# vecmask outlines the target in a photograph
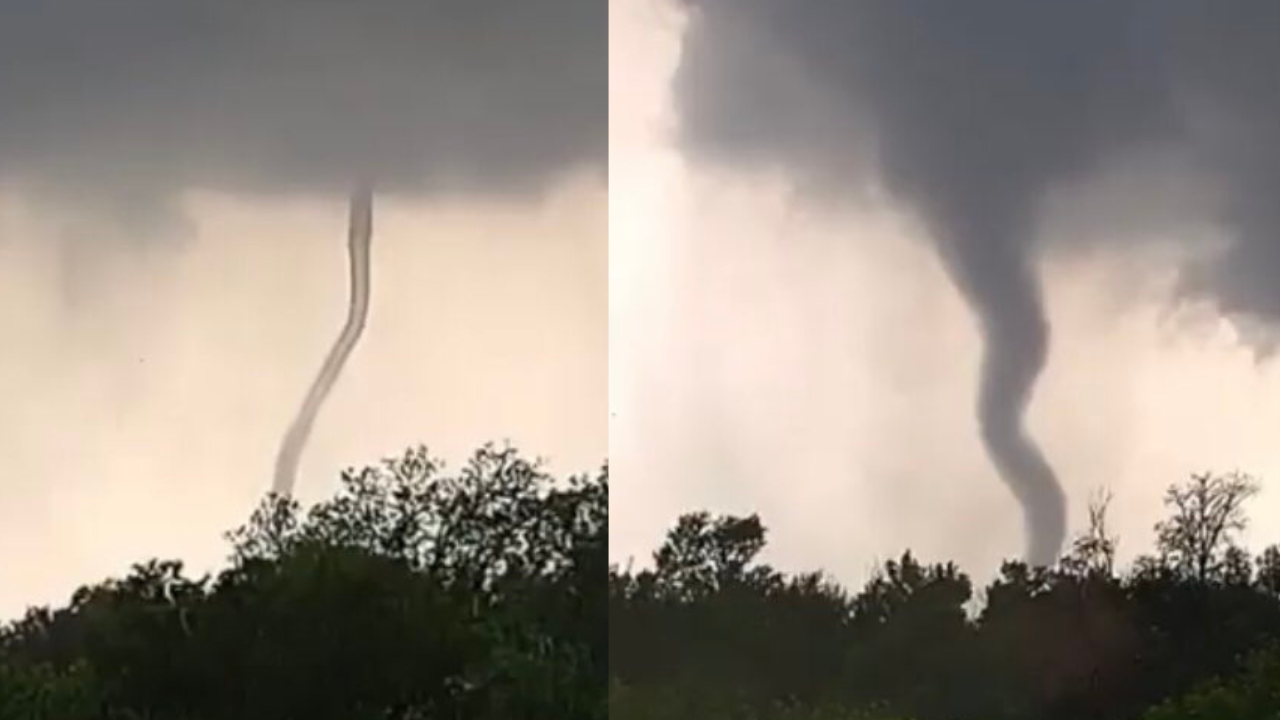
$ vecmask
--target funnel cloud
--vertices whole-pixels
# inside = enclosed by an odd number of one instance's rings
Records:
[[[317,415],[360,337],[366,324],[370,298],[370,255],[372,231],[372,189],[367,186],[356,189],[351,198],[348,240],[350,275],[350,298],[347,317],[340,333],[308,391],[296,417],[286,433],[277,457],[273,486],[273,493],[283,496],[291,495],[295,484],[298,463]]]
[[[1263,2],[1207,3],[1195,1],[1085,0],[1068,3],[1013,0],[687,0],[688,23],[674,85],[685,153],[704,163],[751,169],[783,167],[814,203],[849,203],[874,186],[920,220],[955,285],[974,311],[985,345],[977,404],[981,436],[994,466],[1025,510],[1028,561],[1049,565],[1059,553],[1067,520],[1063,494],[1051,467],[1024,429],[1023,416],[1049,352],[1051,334],[1042,300],[1039,274],[1045,253],[1084,251],[1086,239],[1038,232],[1047,196],[1065,185],[1087,183],[1138,158],[1174,157],[1183,171],[1223,189],[1223,200],[1204,221],[1216,224],[1228,240],[1213,248],[1173,236],[1159,239],[1188,251],[1178,298],[1205,301],[1242,327],[1255,329],[1249,340],[1262,352],[1280,327],[1280,216],[1273,201],[1280,184],[1280,88],[1272,80],[1280,69],[1280,5]],[[1109,243],[1139,242],[1119,233]]]

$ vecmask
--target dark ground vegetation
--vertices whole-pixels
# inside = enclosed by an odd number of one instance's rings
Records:
[[[557,482],[513,450],[485,447],[455,473],[448,473],[421,448],[379,466],[345,473],[338,494],[304,512],[292,501],[269,496],[244,526],[228,534],[233,552],[226,568],[213,577],[189,578],[180,563],[155,560],[139,564],[125,577],[82,588],[61,609],[34,608],[0,633],[0,720],[309,720],[512,719],[606,718],[607,467],[596,477]]]
[[[1280,707],[1280,547],[1272,546],[1253,559],[1237,543],[1247,520],[1243,508],[1258,486],[1248,476],[1205,474],[1168,489],[1166,519],[1156,527],[1156,553],[1122,570],[1115,567],[1116,540],[1106,529],[1106,497],[1094,502],[1089,523],[1058,567],[1043,569],[1009,561],[981,593],[955,564],[928,564],[907,553],[888,563],[858,592],[850,592],[819,574],[787,575],[758,562],[766,531],[757,517],[715,517],[703,512],[682,517],[655,554],[652,570],[611,569],[609,589],[610,717],[619,720],[1090,720],[1277,720]]]

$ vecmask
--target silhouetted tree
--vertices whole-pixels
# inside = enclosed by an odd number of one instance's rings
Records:
[[[654,556],[656,580],[662,588],[680,597],[695,598],[731,585],[761,579],[757,577],[749,578],[747,570],[765,544],[765,531],[757,516],[712,518],[707,512],[682,516]]]
[[[1088,508],[1088,529],[1073,540],[1070,550],[1061,563],[1064,570],[1080,575],[1089,575],[1107,578],[1113,576],[1115,558],[1118,546],[1118,538],[1111,534],[1107,526],[1107,515],[1113,496],[1108,490],[1098,492],[1090,501]]]
[[[1200,582],[1206,582],[1219,578],[1227,561],[1228,552],[1235,546],[1235,535],[1248,525],[1243,505],[1258,492],[1258,485],[1252,477],[1241,473],[1218,475],[1202,473],[1192,475],[1187,484],[1170,486],[1165,495],[1165,503],[1172,511],[1171,516],[1156,525],[1158,547],[1168,564]]]
[[[1280,598],[1280,546],[1272,545],[1264,549],[1257,559],[1256,564],[1255,582],[1260,590],[1274,597]]]

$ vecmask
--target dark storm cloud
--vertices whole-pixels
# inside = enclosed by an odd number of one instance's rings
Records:
[[[71,192],[143,202],[189,186],[257,192],[348,192],[354,176],[373,176],[381,189],[399,192],[517,193],[533,189],[571,169],[603,166],[607,144],[607,5],[600,0],[0,0],[0,179],[50,193]]]
[[[1035,234],[1041,202],[1054,187],[1084,179],[1133,153],[1169,152],[1187,156],[1197,171],[1223,183],[1228,198],[1219,218],[1231,242],[1186,273],[1182,289],[1214,302],[1225,314],[1254,323],[1280,323],[1280,215],[1274,199],[1280,180],[1280,4],[1253,0],[1226,3],[1185,0],[972,0],[695,0],[676,85],[684,139],[691,153],[713,162],[782,165],[830,201],[874,178],[921,217],[954,281],[978,315],[987,346],[978,406],[984,442],[1006,481],[1026,508],[1032,560],[1051,560],[1060,546],[1065,518],[1061,492],[1051,470],[1022,430],[1022,414],[1050,343],[1035,264],[1044,241]]]

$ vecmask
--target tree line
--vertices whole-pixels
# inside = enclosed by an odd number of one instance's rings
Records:
[[[453,473],[418,447],[376,466],[345,472],[336,495],[305,510],[286,498],[268,496],[229,538],[227,566],[212,576],[191,577],[179,562],[157,559],[138,564],[126,576],[80,588],[62,608],[39,607],[0,628],[0,720],[444,719],[797,720],[1186,720],[1276,720],[1280,713],[1280,547],[1270,546],[1253,558],[1239,542],[1258,483],[1244,474],[1201,474],[1168,488],[1166,517],[1155,526],[1155,552],[1118,569],[1105,494],[1091,504],[1087,523],[1061,562],[1050,569],[1006,561],[995,579],[980,590],[954,563],[929,563],[907,552],[883,565],[856,593],[820,573],[785,574],[759,561],[768,534],[760,518],[690,513],[678,519],[646,570],[634,571],[607,564],[608,470],[560,482],[513,450],[486,446]]]
[[[1087,524],[1059,563],[1050,569],[1006,561],[993,581],[981,590],[953,563],[925,563],[909,552],[883,564],[859,592],[850,592],[821,573],[785,574],[757,561],[767,536],[760,517],[713,516],[704,512],[681,516],[655,554],[650,570],[609,569],[609,716],[621,720],[833,720],[909,718],[915,720],[1176,720],[1274,720],[1280,716],[1280,551],[1274,544],[1252,558],[1238,540],[1247,523],[1246,504],[1259,490],[1257,481],[1246,475],[1205,473],[1167,488],[1167,516],[1155,526],[1155,551],[1121,570],[1116,567],[1117,538],[1107,528],[1108,494],[1091,502]]]
[[[337,494],[304,512],[293,500],[269,495],[242,526],[228,534],[231,550],[226,567],[215,576],[189,577],[180,562],[153,560],[136,565],[127,576],[79,589],[63,608],[33,608],[0,630],[0,720],[274,720],[559,719],[606,717],[606,552],[608,472],[559,482],[513,449],[485,446],[453,475],[421,447],[376,466],[344,473]]]

